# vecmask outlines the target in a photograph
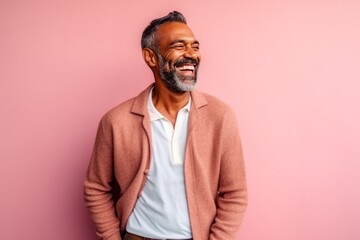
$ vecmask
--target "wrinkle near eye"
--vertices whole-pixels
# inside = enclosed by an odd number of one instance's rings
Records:
[[[174,49],[170,49],[165,55],[165,59],[168,59],[169,55],[171,55],[172,52],[176,50]]]

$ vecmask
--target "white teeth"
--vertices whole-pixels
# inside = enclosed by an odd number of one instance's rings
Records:
[[[182,70],[192,70],[193,71],[195,69],[193,65],[182,65],[184,66],[177,67],[177,69]]]

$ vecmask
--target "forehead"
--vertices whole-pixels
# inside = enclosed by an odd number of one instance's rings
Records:
[[[193,33],[189,27],[186,24],[177,22],[171,22],[161,25],[158,29],[156,35],[157,42],[159,43],[159,46],[162,46],[170,44],[172,42],[182,40],[180,41],[189,42],[193,42],[197,41]]]

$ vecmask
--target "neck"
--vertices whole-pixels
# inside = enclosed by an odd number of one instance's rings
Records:
[[[154,86],[152,97],[153,103],[157,110],[175,124],[176,117],[179,110],[185,106],[188,102],[190,97],[190,92],[175,93],[167,89],[164,85],[159,83],[160,82],[155,82],[155,88]]]

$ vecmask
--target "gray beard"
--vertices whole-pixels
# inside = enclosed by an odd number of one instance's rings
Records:
[[[168,71],[165,68],[165,64],[163,59],[161,55],[157,54],[158,55],[160,71],[160,75],[161,79],[166,87],[171,91],[176,93],[180,93],[190,91],[195,87],[197,80],[197,69],[193,70],[195,71],[195,75],[194,77],[188,76],[183,76],[179,77],[176,73],[176,70],[172,70]],[[192,80],[192,82],[190,83],[184,83],[185,80]]]

